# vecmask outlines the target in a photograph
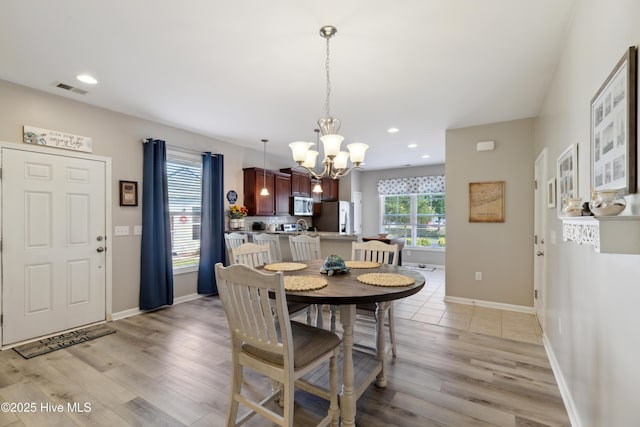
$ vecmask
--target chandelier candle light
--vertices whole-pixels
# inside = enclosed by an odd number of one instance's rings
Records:
[[[353,164],[353,168],[359,168],[364,161],[365,155],[368,145],[361,143],[353,143],[346,145],[349,152],[341,151],[341,147],[344,137],[338,134],[341,123],[339,119],[330,116],[330,95],[331,91],[330,72],[330,39],[338,32],[334,26],[323,26],[320,30],[320,35],[326,39],[326,98],[325,105],[326,115],[318,120],[318,125],[322,134],[320,138],[323,144],[325,157],[323,161],[324,168],[320,174],[314,172],[318,151],[309,149],[315,144],[312,142],[300,141],[289,143],[295,161],[300,166],[306,169],[309,174],[318,179],[325,177],[337,179],[348,174],[353,169],[347,167],[349,157]]]

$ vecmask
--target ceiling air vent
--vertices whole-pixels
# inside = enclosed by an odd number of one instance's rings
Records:
[[[55,86],[62,89],[73,92],[79,94],[84,95],[88,93],[88,91],[78,88],[72,86],[64,83],[58,82]]]

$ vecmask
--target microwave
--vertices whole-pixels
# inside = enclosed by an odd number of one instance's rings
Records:
[[[303,197],[293,196],[291,199],[291,214],[294,216],[313,216],[313,199],[308,197]]]

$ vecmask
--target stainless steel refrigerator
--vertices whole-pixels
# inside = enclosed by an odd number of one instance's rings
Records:
[[[352,221],[353,209],[351,203],[346,201],[337,201],[333,202],[321,202],[320,205],[319,214],[313,217],[313,223],[318,231],[337,232],[341,234],[353,234]]]

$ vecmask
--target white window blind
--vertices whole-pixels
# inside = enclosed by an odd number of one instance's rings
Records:
[[[200,223],[202,176],[202,160],[198,157],[172,151],[167,151],[167,175],[170,217],[173,266],[174,270],[197,267],[199,262],[200,246]]]

